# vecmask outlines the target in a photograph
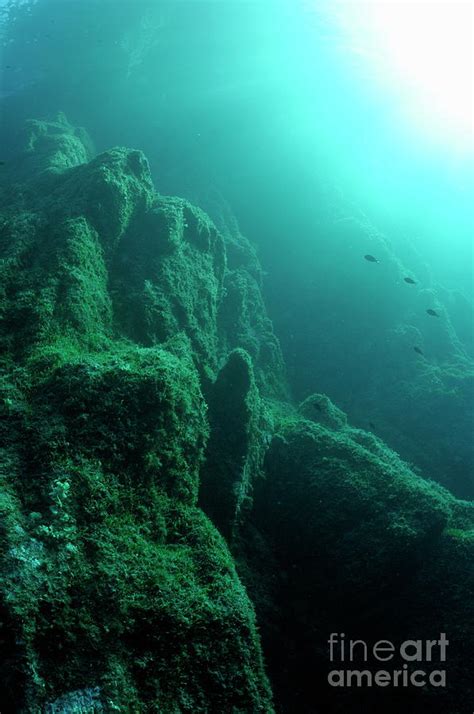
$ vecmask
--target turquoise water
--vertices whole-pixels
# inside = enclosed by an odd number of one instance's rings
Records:
[[[473,220],[472,69],[471,4],[417,4],[410,15],[402,5],[371,21],[374,5],[312,2],[184,2],[40,0],[36,3],[12,3],[2,55],[2,124],[5,161],[14,146],[18,125],[33,114],[43,118],[63,110],[71,122],[87,127],[97,153],[114,145],[134,146],[146,153],[159,192],[186,196],[216,219],[225,201],[245,234],[257,247],[266,273],[264,287],[271,318],[281,342],[295,399],[302,399],[314,390],[330,394],[358,425],[376,424],[381,434],[408,459],[416,459],[403,432],[403,409],[387,413],[382,384],[411,381],[420,376],[420,364],[412,365],[414,340],[435,372],[463,360],[463,370],[473,357]],[[441,478],[464,494],[471,492],[452,464]],[[438,423],[452,419],[451,408],[433,405]],[[399,353],[392,335],[416,331]],[[472,411],[464,411],[462,439],[466,441],[473,422]],[[444,315],[435,325],[426,318],[426,309],[439,306]],[[405,408],[419,424],[419,396]],[[376,252],[381,263],[368,265],[362,256]],[[402,279],[410,274],[417,284],[409,288]]]
[[[472,695],[472,502],[474,495],[474,282],[473,11],[471,2],[319,2],[315,0],[2,0],[0,66],[0,246],[2,250],[0,295],[2,391],[0,430],[9,448],[2,477],[0,541],[7,596],[0,590],[0,655],[0,695],[16,701],[50,702],[55,712],[100,711],[107,697],[147,711],[196,712],[224,713],[225,695],[236,697],[233,712],[271,712],[271,687],[277,711],[300,714],[376,711],[457,714]],[[331,630],[372,639],[438,638],[441,622],[453,640],[456,711],[446,710],[451,694],[398,692],[376,699],[328,689],[326,642]],[[52,645],[51,626],[69,659]]]
[[[472,137],[457,137],[446,121],[432,142],[425,140],[433,118],[417,123],[405,119],[411,105],[386,73],[377,52],[367,60],[360,51],[371,49],[371,39],[365,35],[354,39],[350,22],[356,24],[353,11],[341,9],[345,26],[336,20],[338,3],[284,2],[120,2],[113,13],[114,3],[104,1],[44,0],[38,3],[32,18],[19,21],[14,44],[4,51],[2,82],[5,93],[16,90],[34,100],[39,112],[54,111],[58,105],[88,127],[99,148],[113,143],[138,145],[145,150],[165,191],[170,173],[181,174],[181,189],[188,166],[203,173],[203,180],[242,202],[255,204],[255,194],[264,213],[266,201],[278,195],[280,179],[286,176],[285,190],[294,202],[304,193],[316,195],[321,184],[334,189],[388,232],[394,242],[407,238],[418,246],[436,274],[450,286],[470,290],[472,283]],[[472,56],[469,34],[448,36],[461,27],[469,28],[471,9],[468,3],[453,3],[450,13],[455,19],[447,29],[446,64],[459,45],[463,53],[449,69],[459,73],[467,107],[471,93],[468,64]],[[425,5],[425,27],[430,28],[435,4]],[[358,3],[358,22],[368,13],[366,4]],[[310,205],[299,220],[312,222]],[[419,56],[423,56],[426,37],[419,37]],[[437,114],[428,101],[424,112]]]

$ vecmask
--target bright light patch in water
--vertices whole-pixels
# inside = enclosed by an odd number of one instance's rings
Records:
[[[451,149],[472,150],[474,111],[473,67],[474,3],[470,0],[417,0],[356,0],[336,3],[331,11],[343,31],[343,51],[349,51],[348,61],[376,80],[377,91],[385,93],[396,102],[396,108],[408,119],[411,126],[422,130],[425,137],[444,143]]]

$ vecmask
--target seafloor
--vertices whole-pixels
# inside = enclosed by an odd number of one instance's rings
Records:
[[[262,271],[255,251],[224,211],[216,223],[184,199],[159,195],[153,186],[146,158],[138,151],[119,148],[91,157],[87,136],[60,116],[55,122],[28,122],[16,161],[5,168],[0,194],[0,333],[1,385],[0,416],[0,712],[72,714],[99,712],[212,713],[430,713],[459,714],[473,709],[474,506],[417,474],[372,433],[354,428],[326,395],[314,394],[298,407],[290,399],[281,352],[261,296]],[[328,687],[328,637],[333,631],[370,641],[449,637],[447,687],[340,690]]]

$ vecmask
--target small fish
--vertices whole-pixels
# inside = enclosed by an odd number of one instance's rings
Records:
[[[414,280],[410,277],[405,277],[404,280],[406,283],[414,285],[416,284],[416,281]]]
[[[4,166],[6,163],[5,161],[1,160],[0,161],[0,166]]]
[[[418,354],[424,356],[424,354],[420,347],[414,346],[414,351]]]
[[[369,254],[365,254],[367,255],[364,255],[365,260],[369,261],[367,262],[377,263],[379,262],[375,257]]]
[[[314,402],[313,405],[314,409],[320,412],[322,411],[322,406],[318,402]]]
[[[375,424],[373,422],[369,421],[368,424],[371,430],[375,430],[376,428]]]
[[[434,316],[439,317],[439,314],[433,309],[430,308],[426,310],[427,314],[431,315],[429,316]]]

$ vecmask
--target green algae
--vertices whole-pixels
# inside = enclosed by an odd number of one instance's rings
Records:
[[[153,189],[146,160],[140,152],[114,149],[84,164],[87,152],[75,151],[77,134],[62,118],[54,124],[31,122],[23,167],[28,165],[28,178],[15,203],[3,209],[0,236],[2,283],[0,298],[2,363],[0,429],[2,438],[0,518],[1,577],[0,600],[1,699],[6,705],[25,712],[85,710],[171,712],[272,711],[271,694],[264,670],[254,613],[224,540],[197,505],[200,472],[210,431],[202,384],[209,386],[225,353],[217,322],[226,262],[223,239],[205,214],[183,200],[160,197]]]
[[[255,252],[227,211],[217,226],[203,211],[181,198],[159,196],[154,190],[145,156],[137,151],[116,148],[92,159],[76,147],[80,133],[60,117],[57,122],[29,124],[28,163],[15,190],[0,190],[0,348],[0,554],[0,694],[6,705],[26,712],[117,711],[170,712],[273,712],[253,606],[236,572],[236,564],[256,606],[265,652],[279,705],[309,710],[327,663],[320,646],[322,629],[362,626],[368,634],[395,638],[397,616],[402,615],[407,626],[432,638],[442,625],[457,641],[451,664],[454,682],[447,695],[460,711],[470,694],[461,661],[471,656],[469,624],[463,624],[472,585],[472,504],[456,500],[448,491],[418,475],[374,434],[351,426],[345,414],[324,394],[312,394],[296,410],[289,402],[280,349],[262,299],[262,272]],[[455,394],[460,373],[455,365],[449,373],[424,370],[436,399]],[[419,706],[433,707],[433,699],[423,693]]]
[[[118,320],[122,323],[124,333],[140,344],[149,345],[166,341],[181,332],[188,337],[196,365],[210,380],[215,373],[220,352],[217,324],[217,314],[222,293],[222,284],[225,267],[225,252],[222,238],[205,214],[182,199],[162,197],[144,217],[142,221],[121,245],[114,264],[114,276],[111,286]]]
[[[335,405],[331,401],[326,395],[318,394],[313,394],[308,397],[299,405],[298,410],[302,416],[309,420],[320,423],[330,429],[338,430],[347,426],[347,416]]]
[[[451,641],[447,689],[402,693],[406,706],[416,706],[418,711],[463,711],[471,695],[470,673],[465,663],[472,658],[472,610],[470,594],[474,583],[472,528],[474,524],[472,503],[460,501],[437,483],[421,478],[374,434],[348,426],[337,409],[332,409],[338,418],[330,429],[325,424],[331,403],[316,395],[305,401],[303,411],[314,414],[314,401],[324,406],[311,421],[290,408],[279,407],[273,411],[275,433],[264,459],[263,476],[255,481],[253,509],[240,534],[237,553],[240,572],[255,603],[276,696],[283,708],[293,706],[295,686],[299,693],[299,711],[311,710],[315,685],[320,693],[319,702],[327,708],[353,706],[360,710],[388,705],[376,693],[337,692],[326,683],[328,655],[325,644],[330,632],[344,632],[369,642],[384,638],[401,642],[409,636],[430,639],[445,631]],[[291,613],[291,630],[288,634],[288,613]]]
[[[337,561],[341,570],[348,578],[346,585],[354,597],[364,597],[368,588],[374,598],[377,591],[392,588],[398,577],[416,567],[426,550],[432,547],[433,539],[444,530],[450,514],[450,499],[448,494],[435,484],[419,479],[386,447],[374,448],[369,439],[364,445],[352,430],[336,432],[308,421],[293,419],[284,425],[268,451],[265,466],[266,480],[260,482],[256,508],[259,512],[258,520],[262,527],[271,529],[272,538],[278,538],[280,551],[293,551],[299,562],[309,548],[326,562]],[[332,587],[316,570],[314,587],[329,592]],[[379,578],[382,570],[385,578]]]
[[[261,475],[264,455],[269,443],[272,426],[270,412],[261,398],[256,383],[252,361],[248,353],[240,348],[232,351],[208,393],[209,415],[211,434],[206,453],[206,459],[201,475],[200,504],[231,543],[238,534],[239,528],[251,509],[254,483]]]

